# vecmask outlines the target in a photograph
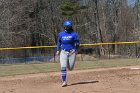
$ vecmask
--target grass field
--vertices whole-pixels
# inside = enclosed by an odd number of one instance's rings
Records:
[[[21,75],[26,74],[42,73],[52,72],[56,72],[60,71],[60,65],[59,63],[55,63],[51,62],[53,63],[46,63],[30,64],[24,64],[8,65],[2,65],[1,63],[0,68],[0,77],[5,76]],[[104,60],[88,61],[80,62],[76,62],[75,67],[76,70],[87,69],[103,68],[118,67],[127,66],[131,66],[140,65],[140,59],[113,59],[109,60]]]

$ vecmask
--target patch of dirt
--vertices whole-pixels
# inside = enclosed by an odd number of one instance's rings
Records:
[[[37,74],[21,75],[16,76],[0,77],[0,93],[140,93],[140,69],[129,69],[134,67],[122,67],[120,68],[108,68],[98,69],[82,70],[78,70],[68,71],[67,75],[68,85],[67,87],[61,87],[61,74],[60,72],[44,73]]]

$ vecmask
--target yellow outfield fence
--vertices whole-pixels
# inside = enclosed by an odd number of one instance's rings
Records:
[[[25,49],[29,49],[42,48],[55,48],[57,46],[29,46],[27,47],[21,47],[9,48],[0,48],[0,50],[14,50]]]
[[[79,46],[93,46],[106,45],[110,45],[123,44],[139,44],[140,42],[140,41],[137,41],[133,42],[114,42],[110,43],[112,42],[105,43],[101,43],[89,44],[82,44]]]
[[[95,46],[106,45],[110,45],[123,44],[139,44],[140,42],[140,41],[135,41],[133,42],[115,42],[101,43],[87,44],[80,44],[80,46]],[[25,49],[29,49],[42,48],[56,48],[55,44],[54,46],[32,46],[22,47],[8,48],[0,48],[0,50],[14,50]]]

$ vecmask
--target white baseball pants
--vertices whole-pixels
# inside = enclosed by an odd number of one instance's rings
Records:
[[[62,50],[60,54],[60,62],[61,68],[66,68],[67,66],[69,70],[72,70],[74,66],[76,57],[76,53],[72,53],[67,51]]]

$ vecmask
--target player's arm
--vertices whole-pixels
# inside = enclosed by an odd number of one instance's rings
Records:
[[[75,33],[74,39],[75,43],[75,51],[77,51],[80,45],[79,38],[77,34]]]
[[[59,55],[59,53],[61,46],[61,38],[59,33],[58,37],[57,46],[56,52],[57,50],[56,55]]]

